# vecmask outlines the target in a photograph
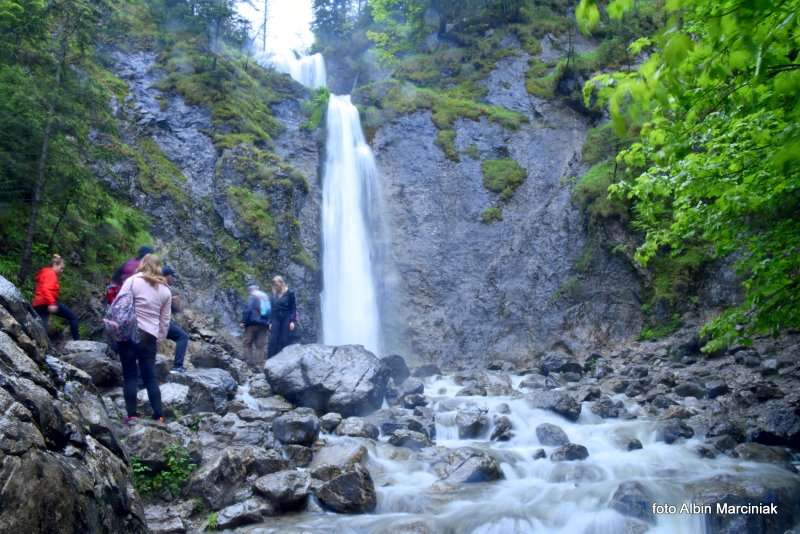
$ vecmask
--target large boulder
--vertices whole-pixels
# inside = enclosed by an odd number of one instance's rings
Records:
[[[191,403],[190,390],[188,386],[182,384],[172,383],[160,384],[160,388],[162,407],[162,411],[167,418],[176,418],[193,411]],[[148,394],[146,389],[141,389],[137,395],[137,401],[139,414],[152,415],[152,409],[149,402]]]
[[[549,423],[542,423],[536,427],[535,431],[540,444],[547,446],[561,446],[569,443],[569,439],[564,431],[559,426]]]
[[[467,439],[480,438],[489,431],[489,420],[485,411],[477,408],[466,408],[458,411],[456,417],[456,423],[458,430],[459,439]]]
[[[456,484],[484,482],[498,480],[503,478],[503,474],[497,461],[483,450],[473,447],[464,447],[453,450],[449,450],[439,459],[433,465],[434,470],[444,481]]]
[[[288,347],[265,363],[266,376],[274,393],[281,395],[294,404],[312,408],[321,412],[334,411],[345,417],[366,415],[380,408],[386,391],[389,371],[377,357],[362,347],[356,345],[332,347],[315,344],[309,345],[295,345]]]
[[[90,375],[94,384],[99,387],[114,387],[122,385],[122,375],[121,364],[117,358],[112,358],[105,343],[83,341],[70,341],[65,345],[62,359]]]
[[[401,385],[410,375],[410,371],[403,357],[399,355],[390,355],[380,359],[381,363],[388,371],[389,375],[397,386]]]
[[[135,458],[154,473],[158,473],[167,467],[167,452],[170,448],[179,447],[181,443],[179,438],[170,433],[166,429],[150,424],[140,424],[121,439],[130,457]]]
[[[587,448],[585,446],[571,443],[567,443],[559,447],[550,455],[550,459],[555,462],[566,461],[574,461],[586,459],[589,455]]]
[[[432,445],[432,443],[426,434],[405,429],[396,429],[389,437],[389,443],[394,446],[408,448],[412,450],[419,450]]]
[[[322,480],[328,480],[331,473],[352,470],[356,464],[362,464],[365,460],[367,456],[367,451],[366,447],[354,439],[343,438],[323,447],[315,454],[311,463],[308,468],[313,477]]]
[[[234,399],[238,386],[230,373],[222,369],[194,369],[182,374],[170,375],[170,381],[189,386],[189,403],[192,412],[212,412],[222,414],[226,414],[229,401]]]
[[[527,397],[529,404],[534,408],[549,410],[559,414],[572,421],[577,421],[581,412],[581,405],[573,398],[568,394],[562,391],[546,390],[548,391],[533,391]]]
[[[251,497],[241,502],[230,505],[219,511],[217,515],[216,525],[215,529],[226,530],[262,522],[263,520],[272,515],[274,511],[269,502],[257,497]]]
[[[632,517],[655,525],[655,517],[652,509],[652,505],[655,501],[652,495],[641,483],[634,481],[626,481],[619,485],[612,497],[610,503],[610,507],[623,515]]]
[[[564,373],[568,372],[582,374],[583,368],[574,357],[562,352],[549,352],[544,355],[540,361],[540,369],[543,375],[548,375],[551,373]]]
[[[756,418],[751,422],[747,432],[749,439],[767,445],[774,445],[787,446],[796,449],[800,449],[800,405],[792,406],[782,400],[769,400],[755,408]]]
[[[219,510],[236,502],[240,496],[238,492],[244,489],[248,478],[261,476],[287,469],[288,463],[279,452],[251,446],[232,446],[224,449],[210,458],[197,470],[193,473],[188,482],[185,492],[188,496],[202,498],[213,510]]]
[[[285,444],[311,445],[317,440],[320,430],[320,424],[319,420],[311,409],[305,408],[299,408],[278,417],[273,421],[272,429],[275,436],[278,440]]]
[[[489,440],[496,441],[508,441],[512,439],[514,435],[513,430],[513,424],[508,416],[503,415],[499,416],[495,416],[494,422],[494,426]]]
[[[690,438],[694,436],[694,430],[686,423],[679,419],[670,419],[659,424],[657,428],[657,440],[671,444],[682,438]]]
[[[336,476],[324,483],[316,492],[316,496],[325,507],[339,513],[362,513],[375,511],[377,499],[373,480],[368,470],[359,464],[355,464],[351,469]]]
[[[277,508],[281,510],[288,510],[300,507],[304,504],[310,492],[310,476],[306,471],[285,470],[260,477],[254,484],[254,490],[266,498]]]

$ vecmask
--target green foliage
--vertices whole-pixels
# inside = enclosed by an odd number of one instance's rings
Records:
[[[483,183],[487,190],[498,193],[503,200],[508,200],[512,197],[514,192],[524,181],[527,176],[526,170],[522,167],[513,159],[497,159],[495,160],[485,160],[481,162],[481,167],[483,174]]]
[[[227,196],[231,205],[249,228],[264,242],[270,244],[277,249],[277,231],[271,215],[267,198],[243,187],[229,187],[227,191]]]
[[[217,530],[218,526],[218,512],[213,512],[209,514],[206,520],[206,529],[212,531]]]
[[[638,140],[616,157],[626,168],[625,180],[611,187],[615,196],[633,202],[634,225],[644,233],[644,242],[635,253],[638,261],[647,265],[664,257],[674,262],[687,257],[698,244],[708,259],[737,254],[739,275],[744,279],[745,301],[708,324],[704,330],[709,340],[704,350],[712,351],[733,343],[749,343],[753,334],[772,333],[800,326],[800,217],[800,70],[796,62],[800,1],[754,2],[684,0],[666,3],[667,29],[652,36],[652,54],[636,71],[597,76],[583,90],[587,105],[608,104],[616,132],[634,134]],[[614,7],[624,14],[625,4],[617,1]]]
[[[608,192],[609,186],[617,181],[615,173],[616,164],[610,158],[592,166],[578,181],[573,190],[573,197],[579,205],[583,207],[595,222],[599,219],[604,218],[616,217],[622,220],[628,220],[628,209],[624,200],[617,198],[610,198]]]
[[[309,101],[304,102],[304,109],[308,116],[308,118],[303,125],[303,128],[312,131],[320,127],[325,116],[330,96],[330,90],[324,87],[316,90]]]
[[[481,214],[480,219],[482,223],[489,224],[496,221],[503,221],[502,213],[502,209],[495,207],[489,207],[484,210]]]
[[[639,341],[656,341],[664,338],[677,331],[682,325],[680,315],[674,314],[668,321],[662,324],[648,325],[643,327],[639,335]]]
[[[131,464],[133,471],[133,480],[134,486],[140,495],[146,496],[153,495],[161,495],[165,490],[174,497],[178,495],[191,474],[197,468],[196,464],[192,463],[188,451],[182,447],[174,444],[166,447],[164,451],[166,467],[157,473],[152,472],[151,468],[144,464],[136,458],[131,458]]]

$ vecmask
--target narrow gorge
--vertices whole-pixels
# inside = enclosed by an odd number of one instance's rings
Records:
[[[677,84],[666,84],[649,108],[637,101],[661,59],[660,77],[691,59],[670,37],[684,20],[694,24],[688,49],[728,29],[698,30],[705,6],[690,0],[679,8],[659,2],[536,0],[456,2],[421,0],[277,0],[268,2],[132,0],[89,8],[82,0],[69,0],[61,16],[12,0],[56,29],[74,23],[70,13],[85,13],[92,32],[69,37],[61,64],[69,67],[48,112],[60,114],[30,255],[38,263],[57,250],[67,261],[60,297],[78,312],[83,340],[67,341],[61,321],[44,326],[30,303],[31,277],[21,277],[31,193],[0,195],[0,405],[0,533],[145,532],[505,534],[510,533],[790,534],[800,531],[800,341],[787,292],[772,313],[777,325],[754,329],[778,282],[757,293],[759,268],[742,269],[755,254],[740,231],[741,249],[712,248],[700,227],[703,202],[679,219],[689,201],[677,195],[654,177],[697,174],[684,143],[670,155],[661,107],[688,99]],[[138,390],[139,421],[126,422],[121,361],[104,335],[102,288],[114,267],[144,244],[151,245],[178,274],[174,290],[187,304],[175,318],[190,336],[185,373],[170,372],[175,343],[159,343],[156,367],[166,422],[152,421],[146,389]],[[284,276],[298,299],[298,340],[256,368],[244,362],[240,318],[250,284],[266,288],[274,275]],[[28,102],[12,41],[2,38],[0,92],[22,110]],[[4,185],[22,183],[36,162],[18,163],[20,146],[3,144]],[[774,42],[799,23],[782,5],[775,14],[740,5],[741,17],[783,17]],[[772,258],[790,258],[792,237],[770,242]],[[794,215],[773,209],[777,228],[793,233]],[[33,140],[46,135],[47,120],[33,119]],[[0,28],[22,20],[0,8]],[[9,137],[26,131],[6,114]],[[785,205],[794,207],[796,187],[786,185]],[[25,40],[17,51],[49,55]],[[716,153],[694,138],[694,155]],[[687,158],[680,173],[671,166],[676,153]],[[776,98],[786,107],[794,101],[787,91]],[[792,155],[780,171],[792,178]],[[789,265],[784,290],[797,278]],[[707,111],[708,139],[715,113]]]

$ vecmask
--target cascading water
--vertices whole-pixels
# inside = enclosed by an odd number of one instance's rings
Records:
[[[327,140],[327,155],[323,184],[322,228],[323,242],[323,277],[322,310],[324,343],[330,345],[359,344],[376,353],[381,349],[379,310],[373,261],[372,228],[380,227],[380,223],[376,220],[379,210],[372,209],[376,201],[376,183],[377,171],[372,153],[363,136],[358,111],[351,101],[349,95],[331,95],[326,118]]]
[[[314,89],[321,88],[326,86],[326,72],[324,60],[322,55],[318,53],[306,56],[298,56],[293,52],[289,51],[273,55],[269,61],[274,65],[277,70],[289,74],[291,77],[305,86]]]

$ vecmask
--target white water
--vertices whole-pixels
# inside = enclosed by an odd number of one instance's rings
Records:
[[[374,219],[379,210],[373,209],[377,202],[377,171],[372,153],[363,136],[358,111],[351,101],[349,95],[331,95],[326,118],[327,142],[326,151],[327,155],[323,183],[322,227],[323,243],[323,283],[322,302],[323,342],[329,345],[360,344],[377,354],[381,347],[379,311],[372,254],[371,229],[380,224]]]
[[[642,417],[630,420],[600,418],[590,412],[591,403],[584,403],[579,421],[571,422],[551,412],[532,408],[522,397],[454,397],[460,386],[445,378],[426,382],[426,391],[436,415],[436,445],[451,448],[470,446],[483,449],[499,461],[505,478],[499,481],[475,484],[448,485],[440,481],[430,465],[406,449],[396,448],[385,443],[386,437],[375,443],[363,440],[369,451],[368,467],[374,479],[377,493],[377,508],[374,514],[352,516],[315,512],[273,519],[268,524],[248,532],[290,534],[308,532],[337,534],[410,532],[496,534],[617,534],[626,531],[627,519],[608,505],[619,484],[625,481],[640,481],[658,502],[679,505],[690,501],[687,486],[720,474],[727,474],[751,478],[760,482],[789,480],[796,477],[778,466],[746,462],[723,456],[712,460],[699,457],[693,448],[703,440],[698,438],[670,445],[655,440],[655,421]],[[506,403],[515,435],[509,442],[490,442],[486,436],[479,439],[459,439],[454,421],[456,408],[471,404],[486,409],[490,418]],[[584,461],[554,462],[547,458],[533,460],[533,452],[542,447],[548,455],[556,448],[540,445],[534,429],[544,422],[560,425],[572,442],[586,446],[590,456]],[[648,534],[705,534],[704,515],[658,515],[656,524],[647,529]],[[638,438],[644,446],[641,450],[627,451],[622,443],[625,438]],[[344,438],[324,434],[321,438],[330,443]],[[637,413],[637,404],[627,404],[630,413]]]

